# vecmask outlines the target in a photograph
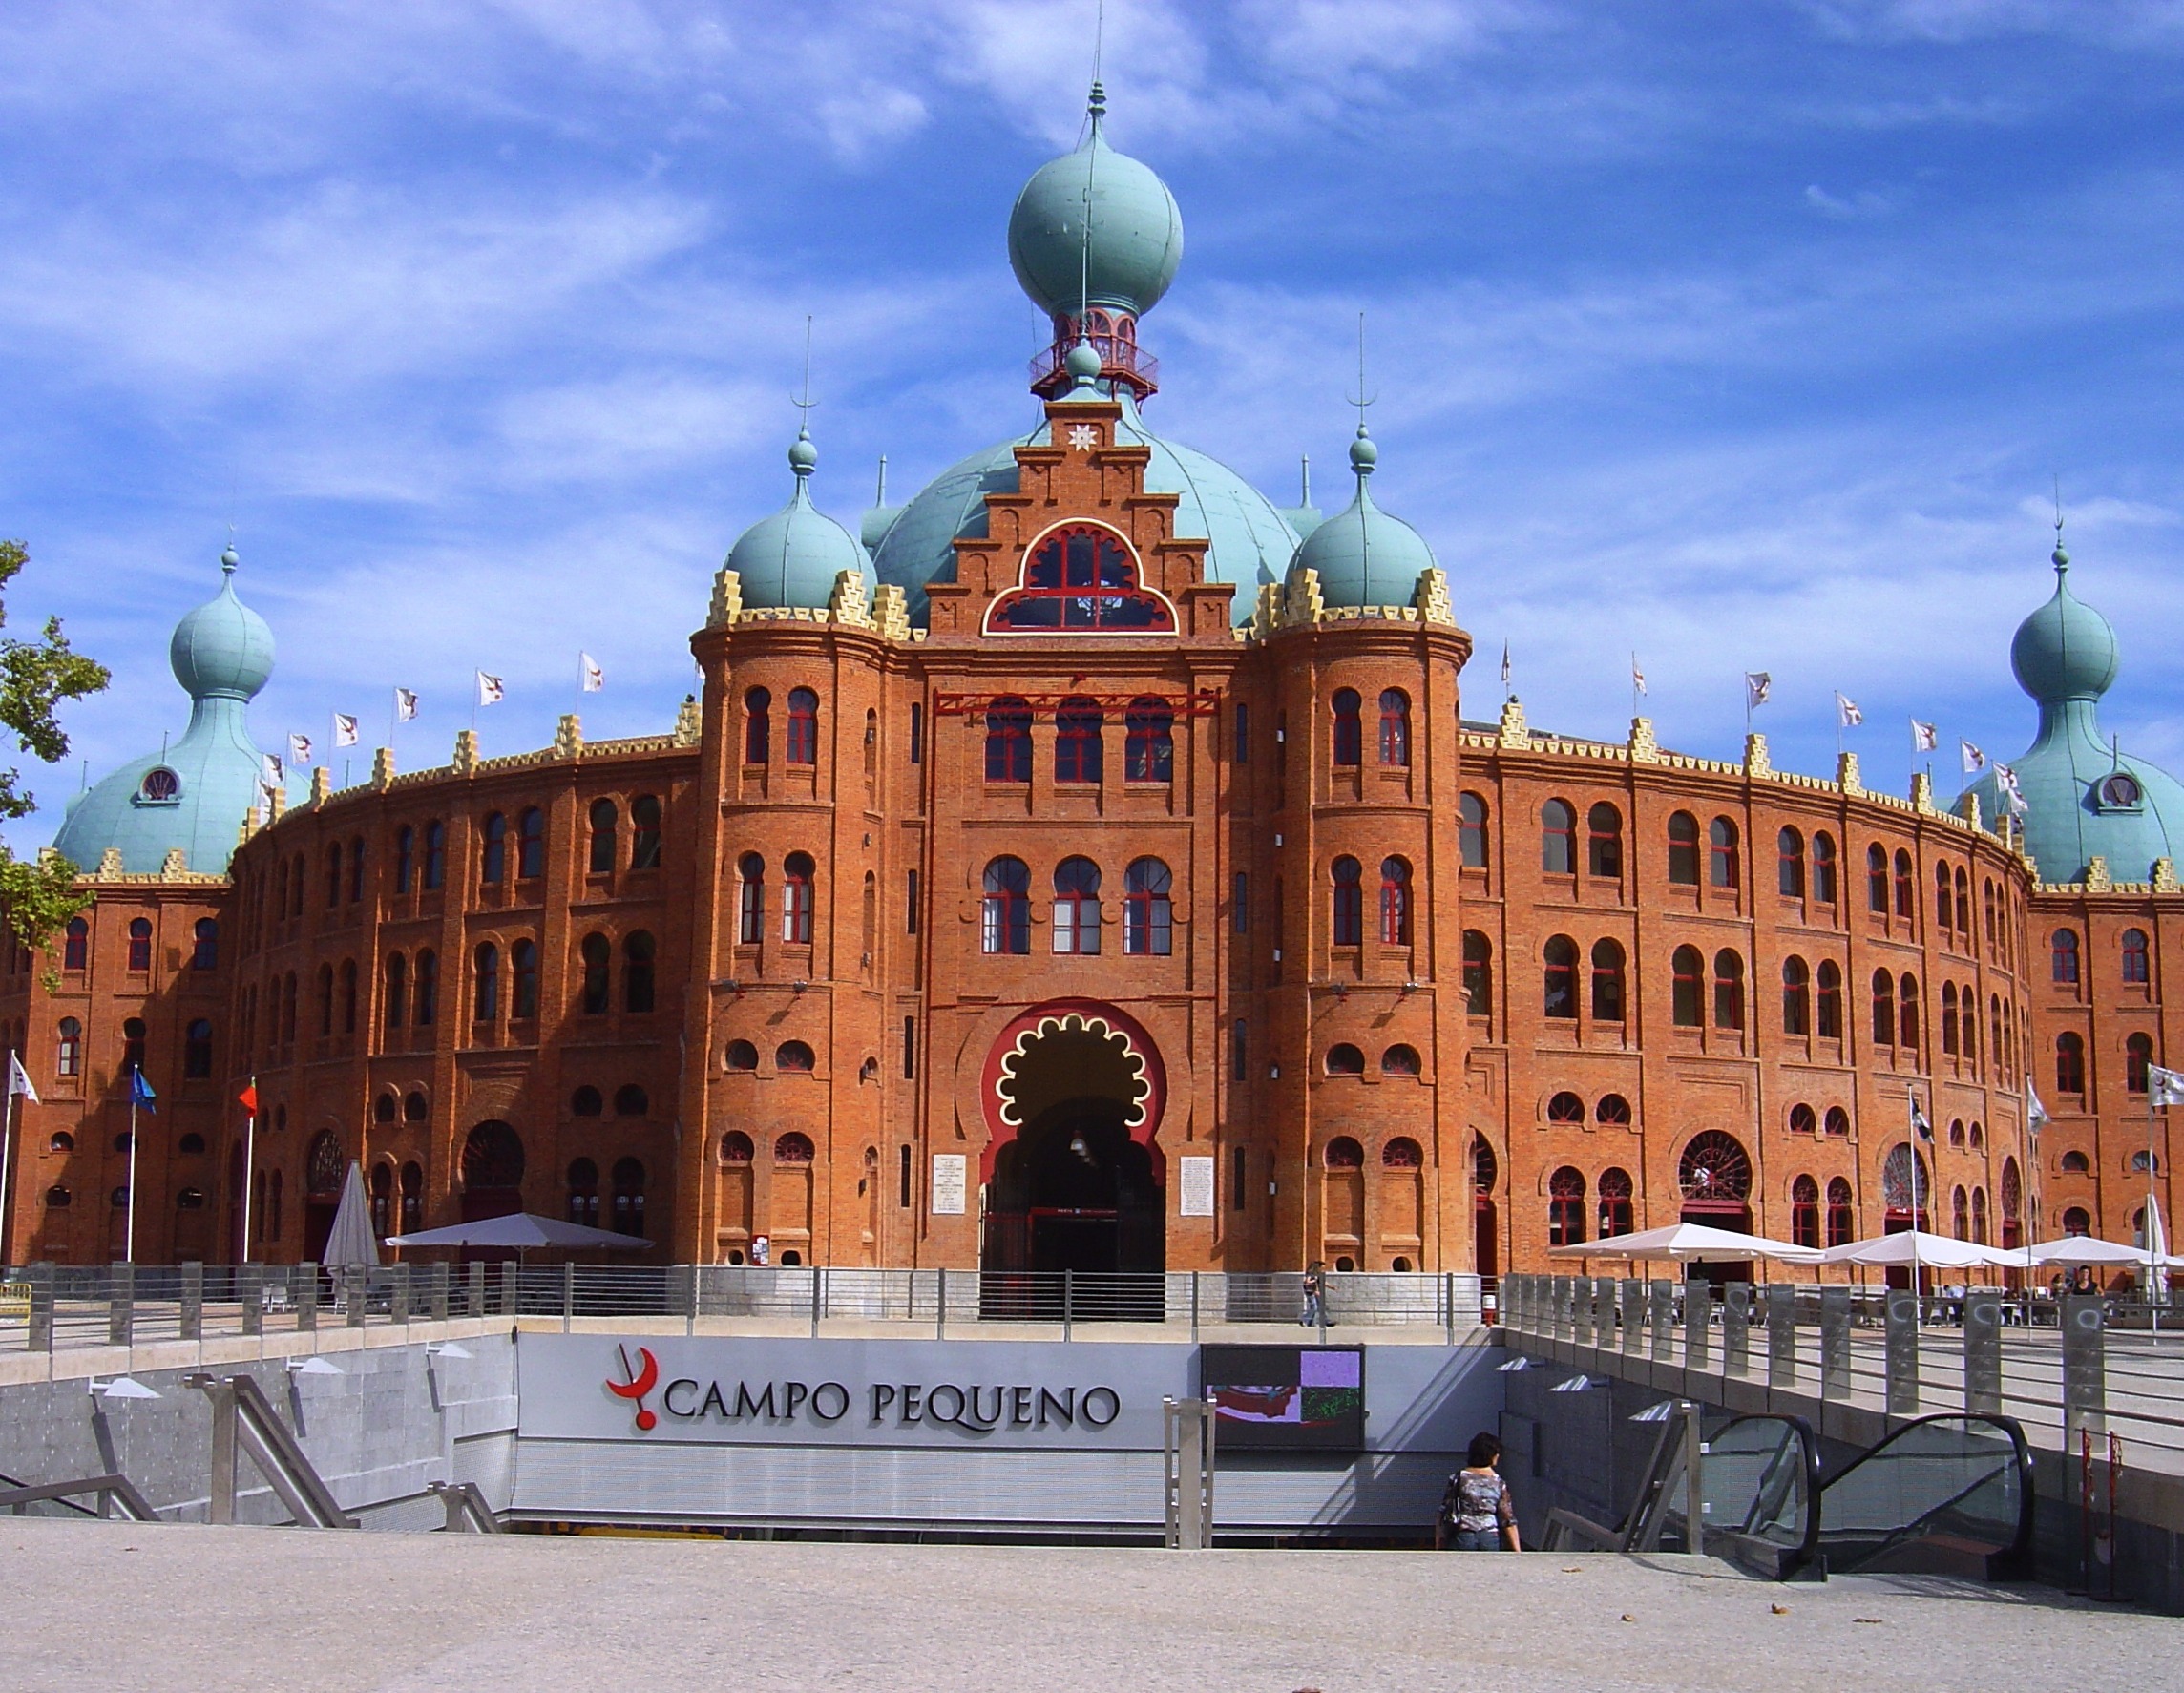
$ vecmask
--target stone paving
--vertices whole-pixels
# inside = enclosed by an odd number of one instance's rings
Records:
[[[0,1688],[314,1693],[632,1693],[659,1689],[920,1689],[1392,1693],[1606,1693],[1619,1689],[1791,1693],[2012,1693],[2096,1683],[2160,1689],[2184,1684],[2184,1633],[2173,1620],[2086,1605],[2042,1589],[1997,1590],[1912,1578],[1849,1578],[1819,1585],[1763,1585],[1710,1560],[1539,1554],[1522,1556],[896,1546],[582,1537],[395,1536],[10,1519],[0,1524],[0,1589],[10,1597],[0,1637]]]

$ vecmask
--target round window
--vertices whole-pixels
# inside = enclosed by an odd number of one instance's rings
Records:
[[[2104,804],[2115,807],[2135,807],[2141,803],[2142,793],[2140,785],[2134,777],[2127,773],[2117,772],[2105,779],[2101,785],[2101,797]]]
[[[140,797],[145,801],[157,803],[174,802],[179,795],[180,779],[175,771],[164,766],[158,766],[145,773],[140,784]]]

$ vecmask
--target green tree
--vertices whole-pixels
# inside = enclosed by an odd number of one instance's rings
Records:
[[[52,617],[34,641],[0,636],[0,730],[15,736],[19,748],[51,764],[66,756],[70,743],[55,716],[58,704],[101,691],[111,679],[107,668],[71,649],[57,617]],[[20,861],[0,842],[0,905],[8,926],[26,948],[40,950],[66,920],[91,902],[75,886],[79,868],[63,858]],[[35,810],[34,796],[19,787],[19,771],[10,767],[0,774],[0,819],[14,820]],[[0,596],[29,561],[28,548],[19,541],[0,540]],[[0,600],[0,627],[5,625],[4,600]]]

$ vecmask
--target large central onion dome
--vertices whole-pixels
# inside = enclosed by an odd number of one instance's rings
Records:
[[[1085,141],[1075,151],[1042,165],[1019,193],[1009,221],[1008,247],[1012,267],[1022,288],[1050,317],[1074,314],[1086,304],[1137,316],[1150,309],[1166,293],[1177,274],[1183,248],[1182,221],[1176,200],[1158,175],[1141,161],[1109,148],[1102,136],[1104,92],[1094,84]]]

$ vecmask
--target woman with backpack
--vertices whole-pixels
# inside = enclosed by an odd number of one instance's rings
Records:
[[[1437,1521],[1436,1547],[1466,1551],[1522,1550],[1509,1487],[1497,1471],[1502,1445],[1495,1434],[1483,1431],[1475,1435],[1469,1445],[1466,1467],[1449,1477]]]

